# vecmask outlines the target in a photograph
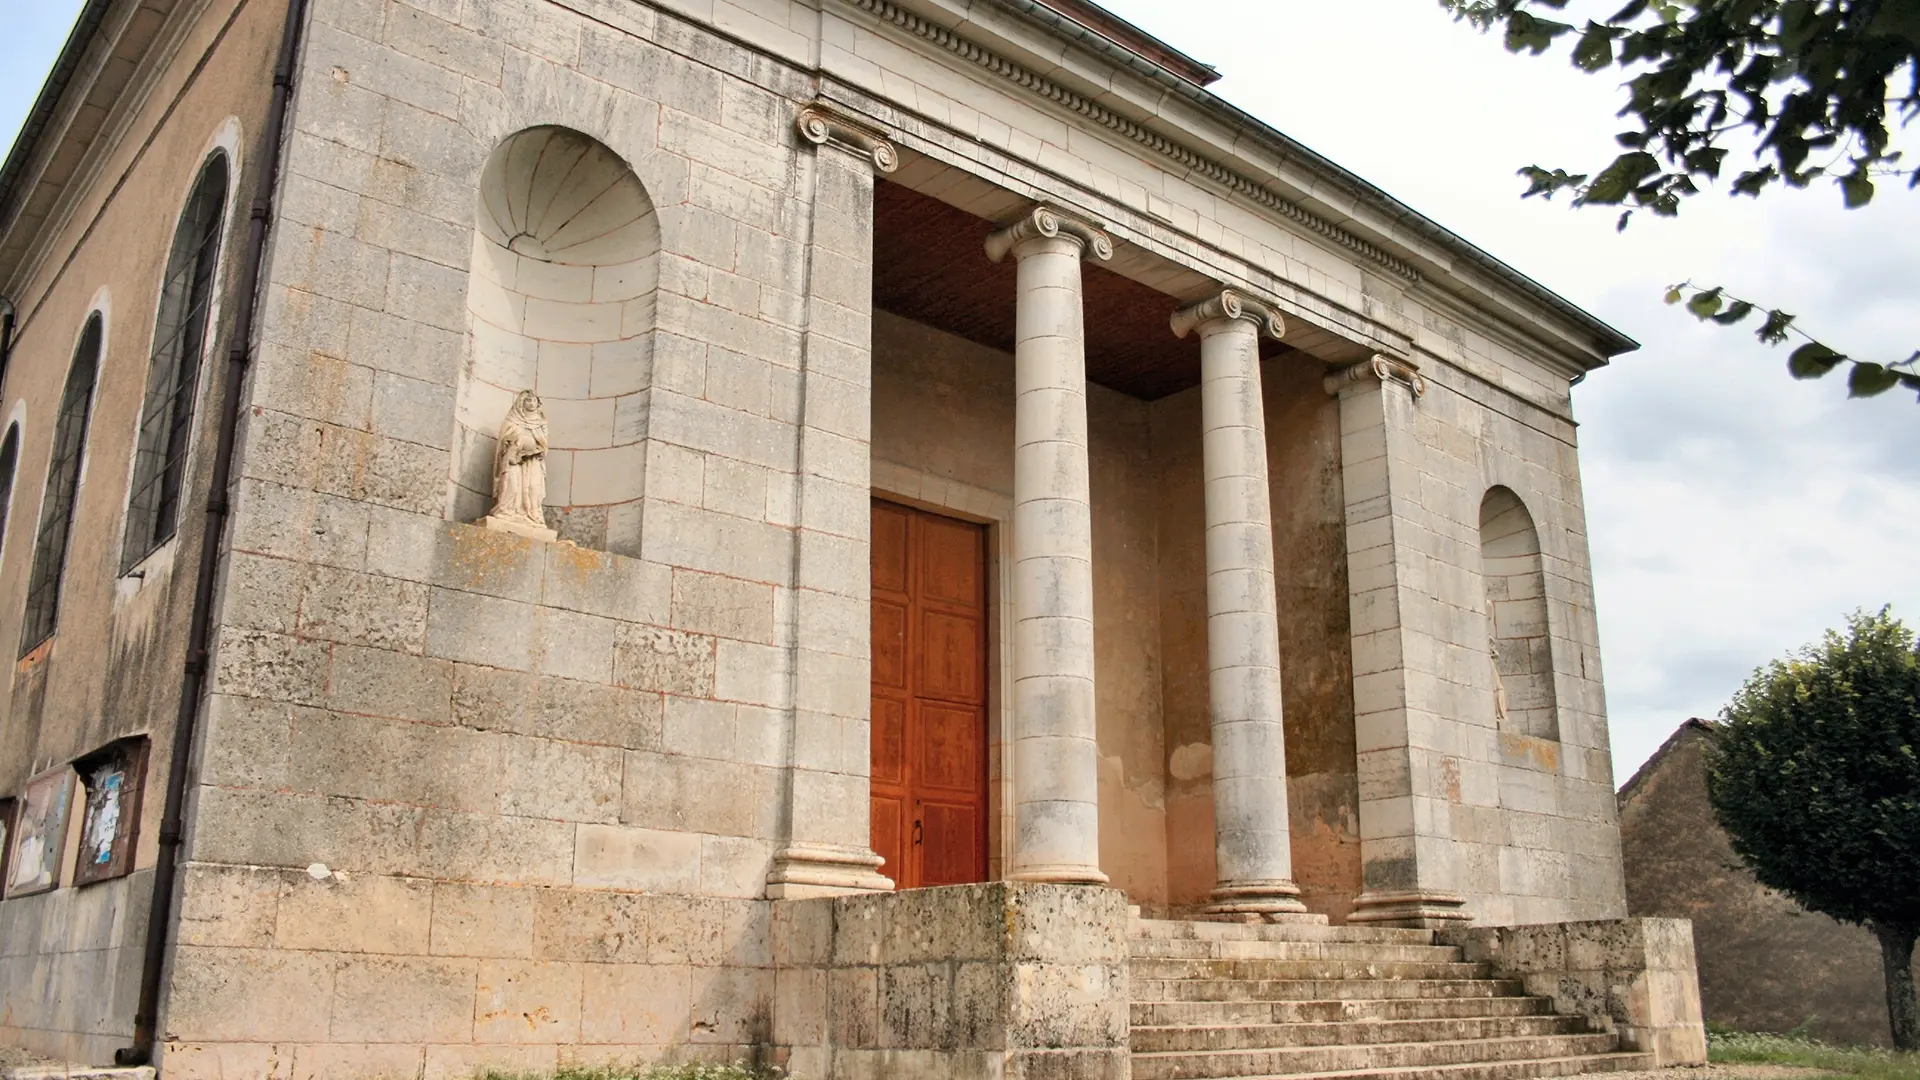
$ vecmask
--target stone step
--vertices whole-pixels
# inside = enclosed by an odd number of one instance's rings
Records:
[[[1350,979],[1290,979],[1268,980],[1179,978],[1173,979],[1145,979],[1135,976],[1131,981],[1133,1000],[1163,1002],[1299,1001],[1389,999],[1440,999],[1514,997],[1525,996],[1522,983],[1512,980],[1484,979],[1457,979],[1435,980],[1370,978]]]
[[[1467,1063],[1459,1065],[1372,1069],[1249,1077],[1244,1080],[1537,1080],[1597,1073],[1653,1070],[1654,1059],[1652,1054],[1615,1052],[1602,1054],[1530,1060]]]
[[[1429,963],[1455,963],[1463,961],[1464,951],[1458,947],[1347,942],[1305,942],[1248,940],[1170,939],[1136,939],[1130,942],[1130,956],[1159,958],[1308,960],[1318,959]]]
[[[1342,942],[1384,944],[1431,945],[1435,938],[1431,930],[1300,924],[1239,923],[1222,921],[1133,919],[1129,935],[1137,939],[1167,939],[1305,942]]]
[[[1285,1024],[1531,1016],[1552,1015],[1551,999],[1527,997],[1470,997],[1296,1001],[1133,1001],[1129,1010],[1133,1027],[1166,1026],[1225,1026],[1249,1024]]]
[[[1537,1036],[1451,1041],[1204,1051],[1135,1052],[1131,1055],[1133,1080],[1191,1080],[1310,1074],[1401,1068],[1427,1068],[1463,1064],[1597,1056],[1616,1050],[1616,1035],[1609,1033]]]
[[[1136,1052],[1240,1050],[1294,1047],[1462,1041],[1592,1033],[1583,1018],[1554,1015],[1377,1021],[1336,1020],[1329,1022],[1226,1026],[1144,1026],[1131,1029],[1130,1046]]]
[[[1418,962],[1355,960],[1291,960],[1134,957],[1129,962],[1129,974],[1136,979],[1278,980],[1297,979],[1332,980],[1447,980],[1487,978],[1490,974],[1489,965],[1473,963]]]

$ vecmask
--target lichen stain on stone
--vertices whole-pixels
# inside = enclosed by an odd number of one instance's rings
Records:
[[[490,529],[455,526],[449,529],[453,542],[451,546],[450,569],[464,578],[463,585],[476,587],[503,571],[508,571],[528,557],[533,542],[527,538]]]
[[[1516,733],[1502,733],[1499,737],[1501,754],[1504,762],[1510,765],[1519,765],[1550,773],[1558,773],[1560,764],[1560,745],[1556,742]]]
[[[556,566],[573,574],[584,584],[592,574],[608,569],[611,557],[604,553],[578,545],[564,544],[555,544],[552,553],[552,561]]]

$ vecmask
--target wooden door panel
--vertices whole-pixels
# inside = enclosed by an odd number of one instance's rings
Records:
[[[872,584],[876,591],[907,593],[909,580],[908,542],[911,514],[906,508],[875,503],[872,516]]]
[[[908,808],[902,799],[877,795],[871,799],[872,849],[884,860],[880,872],[895,879],[897,885],[905,873],[905,856],[909,831]]]
[[[872,601],[872,678],[875,686],[906,692],[908,680],[908,630],[909,612],[907,602],[876,595]]]
[[[939,789],[943,793],[963,793],[970,796],[978,787],[981,770],[980,754],[982,740],[977,710],[922,702],[917,712],[918,751],[915,763],[917,793],[927,793],[932,789]]]
[[[922,805],[923,837],[920,854],[922,884],[928,886],[962,884],[979,881],[985,875],[981,857],[984,850],[983,837],[979,835],[981,817],[974,803],[943,803],[929,802]]]
[[[887,861],[884,871],[902,888],[969,883],[984,880],[987,864],[985,530],[979,526],[875,500],[872,516],[873,551],[872,773],[873,847]]]
[[[967,523],[925,515],[923,528],[921,594],[927,602],[951,605],[966,610],[979,610],[982,592],[983,550],[983,530]]]
[[[871,755],[872,768],[871,779],[876,790],[883,788],[902,789],[907,782],[907,705],[902,701],[876,696],[872,702]]]

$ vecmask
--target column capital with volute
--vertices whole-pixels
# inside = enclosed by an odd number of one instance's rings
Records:
[[[1388,383],[1396,383],[1406,386],[1413,398],[1418,399],[1427,391],[1427,381],[1413,361],[1383,354],[1376,354],[1368,359],[1335,371],[1323,378],[1323,388],[1329,395],[1338,396],[1346,391],[1365,386],[1370,380],[1383,386]]]
[[[1064,238],[1078,243],[1083,254],[1104,261],[1112,258],[1114,251],[1113,241],[1105,231],[1091,221],[1049,205],[1039,205],[1025,215],[990,234],[986,241],[986,252],[991,261],[1000,262],[1011,252],[1018,257],[1017,248],[1031,241]]]
[[[1215,294],[1181,307],[1173,313],[1169,322],[1176,337],[1183,338],[1197,329],[1204,335],[1209,324],[1242,320],[1252,322],[1260,332],[1276,340],[1282,339],[1287,331],[1284,319],[1271,305],[1231,288],[1226,288]]]
[[[892,142],[850,115],[821,101],[801,108],[795,119],[796,128],[802,139],[817,146],[832,146],[867,160],[879,173],[892,173],[899,167],[899,155]]]

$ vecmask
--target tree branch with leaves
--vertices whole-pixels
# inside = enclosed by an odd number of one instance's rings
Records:
[[[1675,217],[1686,201],[1721,181],[1735,143],[1751,144],[1752,165],[1730,178],[1729,193],[1757,197],[1776,187],[1804,188],[1823,177],[1834,181],[1847,208],[1865,207],[1885,181],[1920,188],[1920,168],[1908,167],[1892,141],[1890,117],[1903,126],[1920,114],[1920,0],[1632,0],[1606,17],[1577,23],[1562,18],[1570,0],[1440,0],[1445,8],[1484,31],[1502,28],[1508,49],[1539,55],[1570,39],[1570,61],[1589,74],[1614,68],[1627,73],[1628,102],[1618,115],[1630,124],[1615,137],[1622,151],[1601,168],[1582,173],[1530,164],[1518,171],[1528,182],[1525,197],[1570,193],[1573,205],[1621,207],[1617,226],[1624,230],[1638,210]],[[1901,385],[1915,390],[1915,355],[1894,363],[1858,360],[1804,335],[1784,312],[1727,296],[1723,288],[1686,284],[1668,290],[1668,303],[1685,301],[1693,314],[1728,326],[1763,312],[1758,338],[1770,345],[1805,336],[1788,363],[1796,378],[1814,378],[1847,364],[1850,395],[1871,396]]]

